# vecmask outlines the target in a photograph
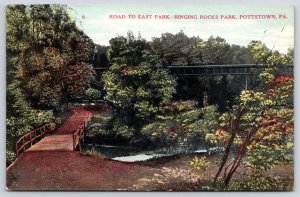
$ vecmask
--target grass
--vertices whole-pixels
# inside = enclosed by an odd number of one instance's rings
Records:
[[[95,149],[90,149],[92,150],[84,150],[82,153],[82,155],[93,157],[95,157],[101,159],[107,159],[107,157],[99,152],[94,150]]]
[[[154,159],[143,162],[139,162],[140,164],[161,170],[158,173],[154,174],[152,178],[143,178],[138,180],[138,184],[133,185],[133,190],[160,191],[292,191],[294,186],[293,169],[293,163],[278,165],[263,175],[256,177],[251,177],[248,169],[241,167],[233,178],[231,184],[226,188],[222,187],[221,182],[216,185],[213,184],[213,179],[218,167],[220,158],[218,154],[207,156],[211,163],[207,170],[200,173],[191,169],[188,163],[195,155],[199,156],[204,154],[191,154],[185,155],[183,154],[174,156]]]
[[[204,153],[192,153],[188,154],[181,154],[151,159],[145,161],[132,163],[132,165],[136,165],[145,167],[145,169],[151,169],[155,170],[151,176],[142,176],[138,177],[136,182],[133,182],[131,187],[126,188],[125,190],[144,191],[292,191],[294,183],[293,174],[293,162],[288,163],[284,163],[275,167],[263,176],[259,177],[251,177],[249,174],[250,171],[244,167],[241,167],[234,176],[230,185],[226,188],[222,187],[221,181],[218,185],[214,185],[212,181],[217,170],[218,170],[220,158],[220,154],[208,155]],[[211,163],[210,164],[206,171],[198,172],[192,169],[189,163],[195,156],[200,157],[204,155],[207,157]],[[85,155],[101,159],[109,159],[100,153],[92,149],[83,153]],[[122,165],[129,165],[122,162],[114,161]]]

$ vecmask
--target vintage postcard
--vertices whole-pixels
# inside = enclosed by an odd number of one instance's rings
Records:
[[[294,6],[251,5],[151,4],[105,4],[15,4],[6,6],[7,119],[6,142],[6,189],[16,191],[23,190],[112,191],[293,191],[294,185],[294,75]]]

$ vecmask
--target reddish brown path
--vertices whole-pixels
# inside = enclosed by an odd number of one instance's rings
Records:
[[[133,184],[137,184],[137,180],[144,177],[152,177],[156,170],[152,168],[135,164],[126,163],[82,155],[78,152],[68,151],[34,151],[23,153],[13,167],[7,171],[7,188],[10,190],[100,190],[119,190],[131,188]]]
[[[78,128],[82,122],[88,119],[93,115],[105,111],[105,106],[99,107],[73,107],[65,123],[59,128],[55,134],[46,137],[26,151],[7,169],[7,188],[10,190],[112,190],[129,188],[139,178],[153,175],[153,169],[148,167],[114,161],[87,156],[81,154],[72,150],[72,134],[76,128]]]

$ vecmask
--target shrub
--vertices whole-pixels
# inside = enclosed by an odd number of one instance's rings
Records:
[[[201,158],[199,158],[196,156],[190,161],[189,162],[189,163],[193,170],[195,170],[197,172],[201,173],[207,170],[208,167],[211,162],[204,156],[201,156]]]
[[[100,91],[93,88],[89,88],[85,90],[85,95],[86,99],[92,102],[93,101],[95,101],[101,97],[101,93]]]
[[[258,174],[247,179],[239,181],[233,181],[229,186],[227,190],[240,191],[292,191],[293,189],[294,181],[292,177],[288,178],[282,178],[277,176],[271,177],[272,176]]]

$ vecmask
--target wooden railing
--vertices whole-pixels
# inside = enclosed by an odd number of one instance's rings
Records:
[[[46,134],[50,133],[55,129],[49,124],[43,126],[29,132],[23,135],[17,140],[16,145],[16,152],[17,156],[18,156],[33,145],[38,141],[43,138]]]
[[[84,142],[85,135],[85,131],[86,123],[85,121],[73,134],[73,150],[77,150],[77,147],[81,153],[82,150],[82,146]]]

